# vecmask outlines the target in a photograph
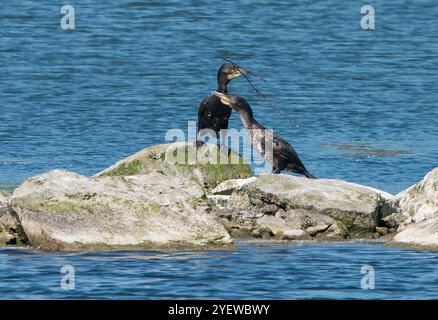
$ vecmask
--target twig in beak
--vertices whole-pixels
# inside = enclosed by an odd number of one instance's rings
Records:
[[[251,75],[262,81],[266,82],[266,80],[265,80],[259,76],[256,75],[247,69],[244,68],[235,63],[228,59],[224,58],[221,58],[224,60],[232,64],[238,69],[242,69],[247,72],[242,74],[256,93],[259,96],[270,106],[273,111],[279,114],[283,117],[291,124],[297,127],[299,127],[299,125],[298,121],[292,119],[287,115],[284,114],[277,108],[275,106],[269,98],[268,98],[257,89],[250,80],[248,76],[249,75]]]

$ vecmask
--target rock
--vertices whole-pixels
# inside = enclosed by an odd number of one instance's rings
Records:
[[[389,232],[388,228],[384,227],[376,227],[376,233],[377,231],[380,235],[384,235],[383,236],[388,234]]]
[[[435,219],[430,219],[408,225],[404,230],[395,235],[391,243],[397,245],[404,245],[416,247],[424,247],[432,249],[438,249],[438,218],[433,218]]]
[[[405,221],[399,225],[398,229],[399,233],[394,236],[392,244],[404,245],[417,247],[429,247],[434,249],[438,249],[438,167],[430,172],[419,182],[396,196],[396,200],[399,205]]]
[[[307,233],[304,231],[300,229],[289,229],[284,231],[281,237],[282,240],[303,240],[308,238]]]
[[[230,197],[229,195],[207,195],[207,198],[217,205],[217,207],[221,208],[225,208],[229,205],[228,204]]]
[[[339,180],[317,179],[309,179],[288,175],[275,175],[270,174],[259,176],[256,180],[237,189],[231,195],[229,206],[254,211],[260,210],[267,205],[273,205],[286,211],[293,210],[311,219],[317,215],[329,217],[334,220],[323,224],[331,225],[335,221],[341,222],[347,229],[350,235],[355,238],[364,237],[373,238],[375,231],[375,227],[380,225],[381,219],[397,211],[393,206],[393,196],[382,191],[352,183]],[[316,224],[312,223],[305,228]]]
[[[252,171],[250,167],[243,158],[231,151],[228,156],[220,152],[217,145],[209,144],[205,144],[200,147],[195,147],[194,143],[183,142],[179,143],[164,144],[150,147],[120,161],[103,171],[95,175],[95,177],[112,176],[128,176],[146,174],[156,171],[161,172],[167,175],[191,179],[197,182],[207,189],[211,190],[223,182],[232,179],[239,179],[248,178],[253,176]]]
[[[211,191],[212,194],[227,195],[231,195],[231,194],[234,190],[254,181],[258,179],[255,177],[249,177],[251,178],[243,179],[233,179],[222,182]]]
[[[437,167],[426,175],[421,181],[395,196],[401,211],[405,217],[405,219],[412,217],[412,222],[418,222],[427,219],[438,217],[438,167]]]
[[[282,219],[274,216],[268,215],[266,215],[257,220],[257,223],[259,227],[267,229],[271,231],[273,235],[276,235],[280,233],[284,233],[285,230],[289,228],[285,221],[285,220]]]
[[[209,212],[202,200],[205,196],[203,189],[192,180],[156,172],[135,176],[117,177],[101,175],[100,178],[90,178],[62,170],[54,170],[27,180],[12,193],[10,205],[18,217],[31,244],[36,247],[46,250],[92,250],[122,248],[151,248],[198,247],[214,245],[226,245],[231,243],[229,235],[213,213]]]
[[[0,190],[0,245],[26,244],[27,240],[17,218],[9,212],[8,201],[10,195],[4,191]]]
[[[309,235],[314,236],[318,233],[320,233],[326,231],[329,227],[329,225],[325,224],[321,225],[320,225],[309,227],[305,230]]]
[[[340,239],[344,239],[349,237],[348,231],[345,227],[341,222],[335,222],[327,229],[323,236],[324,239],[329,240]]]
[[[389,229],[395,229],[404,222],[406,221],[405,218],[402,213],[398,212],[395,213],[382,219],[382,222],[385,227]]]
[[[15,245],[17,242],[17,238],[10,232],[0,232],[0,244],[3,245]]]

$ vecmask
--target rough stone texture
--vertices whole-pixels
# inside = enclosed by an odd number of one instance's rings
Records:
[[[209,213],[202,200],[205,196],[203,189],[191,180],[155,172],[138,176],[89,178],[63,170],[55,170],[26,180],[11,196],[10,203],[13,210],[18,216],[30,243],[34,246],[46,250],[75,250],[79,249],[92,250],[120,248],[156,248],[193,247],[219,245],[226,245],[231,243],[229,235],[214,214]]]
[[[404,216],[407,218],[411,217],[413,222],[418,222],[427,219],[438,217],[438,167],[428,173],[421,181],[395,196],[396,200]]]
[[[428,248],[438,249],[438,218],[434,218],[411,224],[408,226],[394,237],[392,243],[395,244],[404,244],[409,246],[430,247]]]
[[[393,238],[393,244],[423,247],[438,249],[438,167],[430,172],[418,183],[397,195],[396,198],[404,218],[404,222],[400,224],[398,229],[399,233]]]
[[[233,179],[225,181],[221,183],[212,190],[211,193],[217,195],[231,195],[234,190],[252,182],[256,181],[258,179],[255,177],[249,177],[251,178],[243,179]]]
[[[262,175],[255,181],[236,189],[231,195],[228,206],[235,210],[233,222],[238,225],[248,212],[274,215],[284,221],[280,228],[280,222],[276,219],[276,227],[265,225],[274,235],[280,233],[279,229],[284,231],[297,229],[308,230],[307,235],[318,236],[327,232],[331,233],[335,232],[339,236],[345,237],[349,235],[353,238],[370,238],[379,236],[375,229],[382,223],[383,218],[396,211],[392,206],[393,196],[385,192],[341,180],[309,179],[288,175]],[[273,218],[266,218],[273,222]],[[336,222],[336,226],[330,227]]]
[[[245,160],[235,153],[230,151],[229,155],[222,154],[217,146],[218,145],[206,144],[200,147],[195,147],[194,143],[181,142],[177,143],[165,144],[149,147],[129,157],[118,162],[95,176],[122,176],[146,174],[151,172],[158,171],[162,172],[168,175],[192,179],[208,190],[212,189],[222,182],[231,179],[248,178],[252,176],[252,170]]]
[[[7,192],[0,190],[0,245],[8,245],[23,244],[27,242],[26,238],[16,217],[12,215],[8,207],[8,200],[10,196]]]

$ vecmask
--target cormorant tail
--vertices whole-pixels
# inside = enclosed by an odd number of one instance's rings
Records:
[[[305,176],[310,179],[317,179],[317,177],[316,177],[311,174],[306,170],[305,169],[304,174]]]
[[[318,178],[309,173],[305,167],[303,167],[295,165],[291,165],[289,164],[285,169],[295,173],[302,174],[306,176],[307,178],[312,179],[316,179]]]

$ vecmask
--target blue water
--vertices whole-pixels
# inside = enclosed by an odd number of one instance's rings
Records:
[[[177,252],[171,253],[140,251],[131,252],[43,254],[10,249],[0,250],[0,291],[2,298],[53,299],[220,299],[369,299],[438,299],[438,293],[438,252],[433,253],[389,248],[376,245],[356,244],[281,244],[274,246],[257,242],[252,244],[240,243],[235,251],[195,252]],[[61,287],[61,279],[66,275],[60,271],[65,264],[74,267],[74,289],[66,290]],[[362,289],[361,280],[366,274],[360,272],[364,265],[373,266],[375,275],[374,289]]]
[[[11,190],[28,177],[55,168],[62,168],[90,175],[145,147],[163,142],[166,131],[172,128],[186,129],[188,120],[196,120],[197,104],[216,87],[216,71],[223,57],[228,57],[262,75],[268,82],[254,81],[258,88],[272,99],[283,115],[275,114],[254,92],[242,78],[232,81],[230,90],[245,97],[253,107],[256,117],[292,143],[311,172],[318,177],[345,179],[396,193],[412,185],[438,164],[438,23],[438,6],[431,1],[372,1],[376,11],[376,30],[364,31],[360,27],[362,1],[211,1],[190,1],[184,6],[179,1],[93,0],[75,0],[76,30],[66,31],[60,28],[60,2],[46,0],[32,1],[10,0],[0,6],[0,188]],[[111,297],[131,296],[142,297],[166,296],[245,297],[373,297],[432,296],[436,287],[436,272],[422,272],[426,262],[434,260],[436,255],[376,247],[341,247],[312,246],[294,248],[246,247],[231,253],[188,253],[156,255],[147,253],[84,255],[47,255],[0,250],[2,265],[11,267],[0,272],[1,286],[16,297],[88,296]],[[381,289],[371,292],[357,290],[357,265],[368,257],[393,273],[382,273]],[[80,275],[77,292],[67,294],[56,288],[58,266],[68,260],[77,261]],[[230,127],[242,128],[238,117],[234,114]],[[195,266],[202,266],[200,274],[185,275]],[[299,121],[299,127],[290,124],[284,116]],[[206,289],[193,293],[195,283]],[[310,262],[315,268],[310,274],[306,271]],[[218,265],[229,271],[221,275]],[[332,260],[327,265],[321,255]],[[271,257],[269,265],[263,257]]]

